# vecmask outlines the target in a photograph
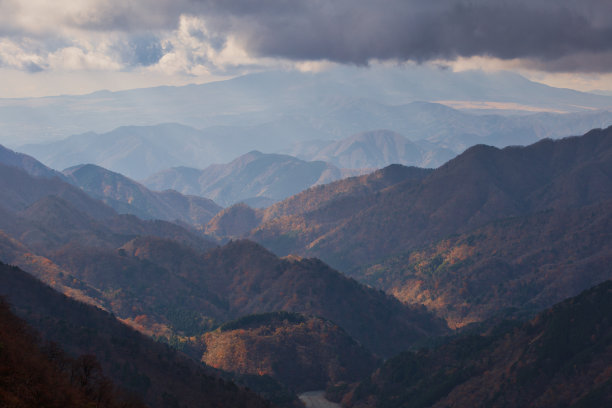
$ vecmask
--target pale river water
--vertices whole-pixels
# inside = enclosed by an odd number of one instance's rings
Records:
[[[327,400],[324,397],[325,391],[311,391],[299,395],[299,399],[306,405],[306,408],[341,408],[340,404],[334,403]]]

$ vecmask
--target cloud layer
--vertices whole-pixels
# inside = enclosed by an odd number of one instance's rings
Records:
[[[0,0],[0,65],[33,72],[50,69],[83,69],[126,70],[147,67],[165,72],[180,72],[196,75],[206,72],[221,72],[243,67],[269,64],[272,59],[298,62],[311,61],[328,61],[353,64],[367,64],[373,60],[414,61],[453,61],[459,58],[484,57],[517,62],[528,68],[552,72],[612,72],[612,2],[607,0],[334,0],[78,0],[49,2],[44,0]]]

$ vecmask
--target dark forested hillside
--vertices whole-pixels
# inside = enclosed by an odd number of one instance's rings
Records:
[[[67,355],[54,343],[41,343],[33,329],[11,312],[9,306],[4,300],[0,299],[0,406],[5,407],[37,408],[42,407],[55,407],[78,408],[88,406],[94,406],[102,408],[146,408],[136,397],[120,390],[102,373],[99,363],[93,355],[82,355],[75,358]]]
[[[447,320],[451,327],[458,327],[490,318],[499,313],[507,314],[518,310],[537,311],[578,293],[583,290],[612,277],[612,201],[604,202],[576,209],[550,210],[523,217],[517,217],[492,222],[481,228],[445,239],[424,247],[362,268],[357,274],[358,279],[391,293],[404,302],[423,304]]]
[[[471,335],[461,336],[442,346],[413,353],[403,353],[389,360],[367,380],[345,396],[344,405],[352,407],[467,407],[481,406],[496,407],[603,407],[612,404],[612,323],[609,316],[612,305],[612,281],[607,281],[538,315],[535,319],[523,324],[507,322],[498,326],[486,335]]]
[[[5,296],[22,318],[39,331],[44,340],[56,342],[71,356],[94,354],[99,361],[104,373],[124,389],[139,396],[151,407],[183,406],[190,407],[265,407],[270,405],[254,394],[216,377],[199,365],[174,351],[164,344],[158,343],[120,323],[109,313],[73,300],[53,290],[17,268],[0,264],[0,295]],[[46,372],[34,370],[27,375],[42,374]],[[61,378],[55,378],[51,380],[61,384]],[[3,347],[0,359],[5,358]]]
[[[99,291],[99,299],[119,316],[139,328],[160,335],[178,334],[195,335],[215,327],[219,323],[248,314],[283,310],[321,316],[333,321],[374,352],[386,355],[402,350],[429,336],[445,333],[445,324],[421,307],[404,306],[394,298],[376,290],[370,289],[340,274],[320,261],[312,259],[280,259],[257,244],[247,241],[234,241],[220,248],[203,253],[173,241],[154,238],[138,238],[115,250],[85,250],[81,248],[66,248],[50,256],[55,263],[76,278]]]

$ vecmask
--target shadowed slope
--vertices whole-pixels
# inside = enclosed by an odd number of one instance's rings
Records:
[[[232,384],[214,377],[201,366],[173,351],[163,344],[157,343],[122,324],[108,313],[70,299],[56,292],[21,270],[2,264],[0,268],[0,294],[7,297],[19,314],[41,333],[44,339],[59,343],[69,354],[76,355],[93,352],[99,360],[105,373],[124,388],[139,394],[150,407],[164,407],[174,403],[187,407],[217,406],[238,407],[265,407],[269,405],[255,395],[239,388]]]
[[[351,396],[347,396],[345,402],[354,407],[470,407],[479,406],[502,407],[550,407],[554,406],[585,407],[608,407],[612,401],[612,372],[609,365],[612,360],[612,325],[608,314],[612,307],[612,282],[607,281],[540,314],[534,319],[524,324],[510,323],[502,324],[484,336],[474,335],[462,336],[441,347],[416,353],[403,353],[387,361],[383,367],[355,389]]]

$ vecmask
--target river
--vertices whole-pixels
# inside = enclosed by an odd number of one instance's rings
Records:
[[[340,408],[341,406],[340,404],[334,403],[327,400],[324,397],[325,391],[310,391],[299,395],[299,399],[306,405],[306,408]]]

